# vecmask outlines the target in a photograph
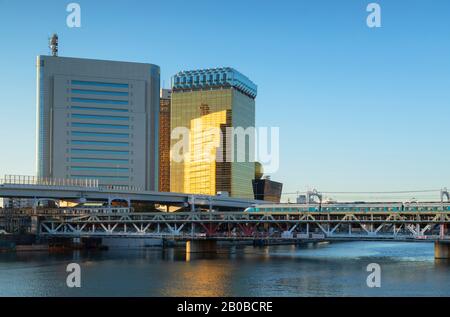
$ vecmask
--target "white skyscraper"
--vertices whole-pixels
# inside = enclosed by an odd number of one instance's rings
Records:
[[[135,186],[143,189],[158,190],[158,147],[160,70],[158,66],[150,64],[71,58],[52,56],[37,56],[37,173],[39,177],[95,179],[104,185],[118,185]]]

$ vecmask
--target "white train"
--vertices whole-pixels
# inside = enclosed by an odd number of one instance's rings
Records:
[[[450,211],[450,202],[417,202],[395,203],[377,203],[355,202],[349,203],[325,203],[321,204],[317,203],[313,204],[266,204],[254,205],[245,209],[244,212],[263,212],[278,213],[313,212],[384,212],[388,211],[399,212],[403,211],[412,212],[424,212],[428,211],[432,212],[437,211]]]

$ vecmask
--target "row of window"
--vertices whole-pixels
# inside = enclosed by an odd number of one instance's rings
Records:
[[[71,169],[74,171],[99,171],[99,172],[124,173],[129,172],[129,168],[119,168],[101,167],[97,167],[77,166],[71,166]]]
[[[210,84],[214,81],[218,82],[219,81],[220,81],[222,77],[222,81],[226,81],[227,79],[227,74],[223,72],[222,76],[218,72],[214,77],[213,74],[209,74],[207,80],[207,75],[198,75],[186,77],[175,77],[175,84],[190,84],[194,83],[199,85],[200,81],[204,84],[208,81]]]
[[[398,211],[401,209],[398,207],[367,207],[363,208],[355,207],[322,207],[322,211]]]
[[[102,155],[129,155],[129,151],[108,150],[100,150],[86,149],[82,149],[72,148],[71,151],[72,154],[83,154]]]
[[[103,138],[101,137],[110,138],[128,138],[131,136],[127,133],[109,133],[93,132],[73,131],[71,132],[72,136],[91,137],[98,137]]]
[[[45,118],[45,113],[44,111],[45,107],[44,98],[45,94],[44,81],[44,71],[43,62],[41,59],[41,63],[39,67],[39,108],[38,106],[39,114],[39,121],[38,127],[39,131],[38,150],[38,158],[39,156],[38,162],[39,166],[38,167],[38,176],[45,175],[44,166],[45,161],[44,156],[45,142],[48,131],[45,128],[44,122]]]
[[[129,146],[129,142],[120,142],[98,141],[78,140],[73,140],[72,139],[71,144],[76,145],[83,145],[102,146],[112,146],[123,147],[127,147]]]
[[[96,115],[78,114],[72,114],[72,118],[77,119],[82,119],[101,120],[121,121],[129,121],[129,117],[119,116],[100,115]]]
[[[97,111],[112,112],[116,112],[125,113],[129,112],[128,109],[107,108],[94,107],[82,106],[81,106],[71,106],[71,109],[74,110],[93,111]]]
[[[104,82],[88,81],[76,80],[72,80],[71,83],[73,85],[91,86],[104,87],[123,88],[128,88],[129,86],[128,84],[118,83],[110,83]]]
[[[98,99],[86,98],[72,97],[71,100],[72,102],[87,103],[107,104],[110,105],[128,105],[128,101],[126,100],[114,100]]]
[[[114,155],[125,156],[129,155],[129,151],[86,149],[72,148],[71,153],[79,156],[71,159],[71,163],[94,163],[117,164],[129,164],[129,159],[95,158],[83,157],[83,155]],[[98,176],[86,175],[92,172],[117,173],[128,173],[130,169],[126,167],[119,167],[115,168],[107,167],[81,166],[71,166],[71,170],[78,173],[87,172],[83,175],[70,175],[74,178],[91,178],[106,182],[127,182],[131,179],[127,176]],[[129,92],[125,91],[106,91],[87,88],[71,88],[72,94],[107,96],[114,96],[125,97],[129,96]],[[112,133],[77,131],[71,131],[72,137],[87,137],[129,139],[130,133]],[[130,103],[126,100],[110,100],[90,98],[72,97],[70,101],[83,104],[116,105],[123,105],[127,106]],[[72,127],[103,129],[129,130],[129,125],[73,122]],[[129,146],[129,142],[113,141],[95,141],[75,139],[71,141],[72,145],[110,146],[125,147]],[[129,88],[129,84],[91,81],[71,80],[72,85],[97,87],[118,88]],[[129,117],[122,116],[106,115],[72,114],[73,119],[103,120],[120,121],[129,121]],[[72,105],[71,110],[91,111],[115,113],[128,113],[130,109],[123,109],[119,108]]]
[[[112,91],[93,90],[83,89],[71,89],[71,92],[75,94],[80,94],[99,95],[118,96],[128,96],[129,94],[128,92]]]
[[[103,179],[111,181],[117,180],[120,181],[125,180],[129,180],[129,177],[127,176],[101,176],[83,175],[70,175],[71,178],[84,179],[99,179],[99,180]]]
[[[129,125],[125,125],[109,124],[101,124],[87,123],[73,122],[72,125],[72,127],[84,127],[91,128],[110,129],[114,129],[129,130]]]
[[[354,207],[343,208],[329,207],[322,207],[321,211],[329,212],[348,211],[360,212],[379,211],[402,211],[401,207],[368,207],[364,208]],[[250,207],[251,211],[262,212],[304,212],[308,211],[311,212],[319,211],[319,207],[305,207],[303,208],[251,208]],[[404,207],[403,211],[437,211],[442,210],[442,207],[435,206],[431,207]],[[450,206],[444,206],[443,210],[450,210]]]
[[[126,159],[111,159],[95,158],[75,157],[76,158],[71,158],[71,162],[76,163],[100,163],[119,164],[128,164],[130,160]]]

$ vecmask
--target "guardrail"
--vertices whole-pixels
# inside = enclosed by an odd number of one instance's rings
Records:
[[[71,188],[75,187],[80,188],[95,189],[101,191],[143,191],[143,189],[139,187],[122,185],[100,185],[98,179],[90,178],[83,179],[71,178],[66,179],[60,178],[52,178],[31,176],[21,175],[5,175],[3,179],[0,179],[0,185],[14,185],[37,186],[55,187],[64,188],[64,187]]]
[[[0,183],[6,185],[32,185],[55,186],[82,187],[95,188],[99,188],[98,179],[78,179],[74,178],[68,179],[53,178],[41,177],[30,176],[18,175],[5,175],[4,179],[0,179]]]
[[[6,208],[4,209],[0,208],[0,216],[8,216],[12,215],[17,216],[30,216],[35,215],[39,216],[54,215],[64,216],[81,215],[89,215],[93,214],[108,215],[118,214],[120,215],[133,213],[135,208],[129,207],[66,207],[68,208],[63,207],[61,208]]]

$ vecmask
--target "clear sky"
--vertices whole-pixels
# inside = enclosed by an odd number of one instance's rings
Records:
[[[353,0],[266,1],[262,0],[122,1],[75,1],[81,5],[81,28],[67,28],[65,7],[72,1],[34,1],[0,0],[0,119],[0,174],[16,174],[33,175],[35,171],[35,119],[36,79],[35,56],[49,53],[47,42],[50,33],[57,32],[60,38],[60,56],[66,56],[155,63],[161,66],[161,81],[169,86],[170,76],[181,70],[226,66],[231,66],[245,74],[258,85],[257,126],[280,127],[280,169],[271,179],[283,182],[285,193],[313,187],[326,191],[360,191],[440,188],[450,184],[450,2],[446,0],[403,0],[375,1],[381,5],[382,28],[368,28],[366,6],[373,1]]]

